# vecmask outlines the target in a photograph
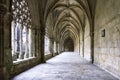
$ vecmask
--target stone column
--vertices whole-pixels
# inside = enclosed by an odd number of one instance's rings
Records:
[[[53,54],[55,57],[56,53],[56,42],[54,40],[53,45]]]
[[[54,55],[54,43],[53,38],[50,38],[50,52],[52,55],[53,57]]]
[[[58,42],[57,44],[57,50],[59,55],[60,53],[60,46],[59,48],[60,44]]]
[[[37,52],[36,57],[39,57],[40,60],[41,56],[40,54],[41,54],[40,50],[41,46],[40,48],[41,42],[40,44],[41,40],[40,29],[38,29],[38,54]]]
[[[82,37],[83,35],[82,40],[82,57],[84,57],[84,31],[83,33]]]
[[[29,57],[32,57],[32,40],[31,29],[29,29]]]
[[[63,52],[62,49],[62,44],[59,44],[59,51],[60,53]]]
[[[92,29],[90,37],[91,37],[91,62],[94,63],[94,29]],[[91,26],[94,27],[94,26],[95,25]]]
[[[58,56],[58,42],[56,42],[56,53]]]
[[[56,42],[56,54],[58,55],[59,50],[58,52],[59,48],[58,50],[59,46],[58,48],[59,44],[60,43]]]
[[[23,48],[22,50],[23,46],[22,44],[23,44],[22,36],[23,26],[23,24],[20,28],[20,39],[19,44],[20,42],[20,48],[19,59],[23,59]]]
[[[40,31],[41,43],[40,41],[41,47],[40,45],[41,55],[41,62],[44,63],[45,63],[44,50],[44,40],[45,32],[45,28],[46,27],[41,27],[44,26],[43,22],[42,25],[42,26],[41,25]]]
[[[5,78],[6,70],[4,63],[5,65],[4,61],[5,63],[4,58],[4,54],[5,56],[4,51],[4,17],[7,11],[7,9],[3,3],[3,0],[0,0],[0,79],[3,80],[9,80],[7,78],[7,74]]]
[[[64,47],[61,43],[59,49],[60,47],[60,53],[64,52]],[[62,44],[62,41],[61,42]]]
[[[28,47],[28,37],[29,31],[28,33],[28,28],[26,26],[26,43],[25,47],[26,45],[25,49],[25,53],[24,58],[29,58]]]
[[[31,34],[31,39],[32,37],[31,42],[31,48],[32,52],[31,50],[32,54],[31,52],[31,57],[35,57],[36,49],[36,41],[35,43],[36,39],[36,30],[34,29],[32,29]]]
[[[12,33],[13,31],[12,36],[12,53],[13,61],[16,61],[17,59],[17,55],[16,50],[17,52],[17,48],[16,43],[17,45],[16,36],[16,31],[15,30],[16,26],[16,22],[13,21],[12,24],[11,28],[12,26]]]
[[[5,15],[4,14],[6,13],[6,9],[4,5],[0,3],[0,67],[3,66],[3,61],[4,63],[3,59],[4,61],[4,17]]]
[[[35,56],[37,56],[39,52],[39,29],[37,27],[35,30]]]
[[[36,29],[33,28],[29,29],[29,57],[35,57],[35,47],[36,49],[35,42],[35,37],[36,39],[35,34],[35,30]]]
[[[35,56],[39,57],[40,60],[41,57],[41,50],[40,52],[41,46],[41,38],[40,29],[38,29],[38,54]]]

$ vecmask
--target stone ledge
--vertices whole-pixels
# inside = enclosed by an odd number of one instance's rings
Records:
[[[26,62],[33,59],[36,59],[36,57],[32,57],[30,58],[26,59],[28,58],[18,61],[14,61],[13,64],[16,65],[21,63]]]

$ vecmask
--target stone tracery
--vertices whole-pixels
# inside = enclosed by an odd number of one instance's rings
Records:
[[[30,34],[31,30],[30,32],[31,28],[30,30],[31,26],[31,15],[30,10],[26,1],[24,0],[18,0],[20,1],[16,0],[13,0],[12,3],[12,12],[13,16],[12,27],[11,26],[12,30],[12,49],[13,61],[17,61],[19,58],[19,60],[32,57],[31,54],[33,53],[30,53],[31,47],[28,46],[31,44],[31,39],[29,38],[31,38]]]

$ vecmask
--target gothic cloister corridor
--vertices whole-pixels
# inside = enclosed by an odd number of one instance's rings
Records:
[[[0,0],[0,80],[58,80],[116,80],[120,79],[120,0]]]
[[[103,70],[94,65],[80,57],[81,56],[77,53],[73,52],[63,52],[63,53],[47,61],[46,63],[38,65],[18,75],[13,78],[12,80],[119,80]]]

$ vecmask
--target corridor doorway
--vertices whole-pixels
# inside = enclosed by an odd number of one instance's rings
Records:
[[[67,52],[74,52],[74,43],[73,38],[72,40],[69,36],[64,42],[64,51]]]

